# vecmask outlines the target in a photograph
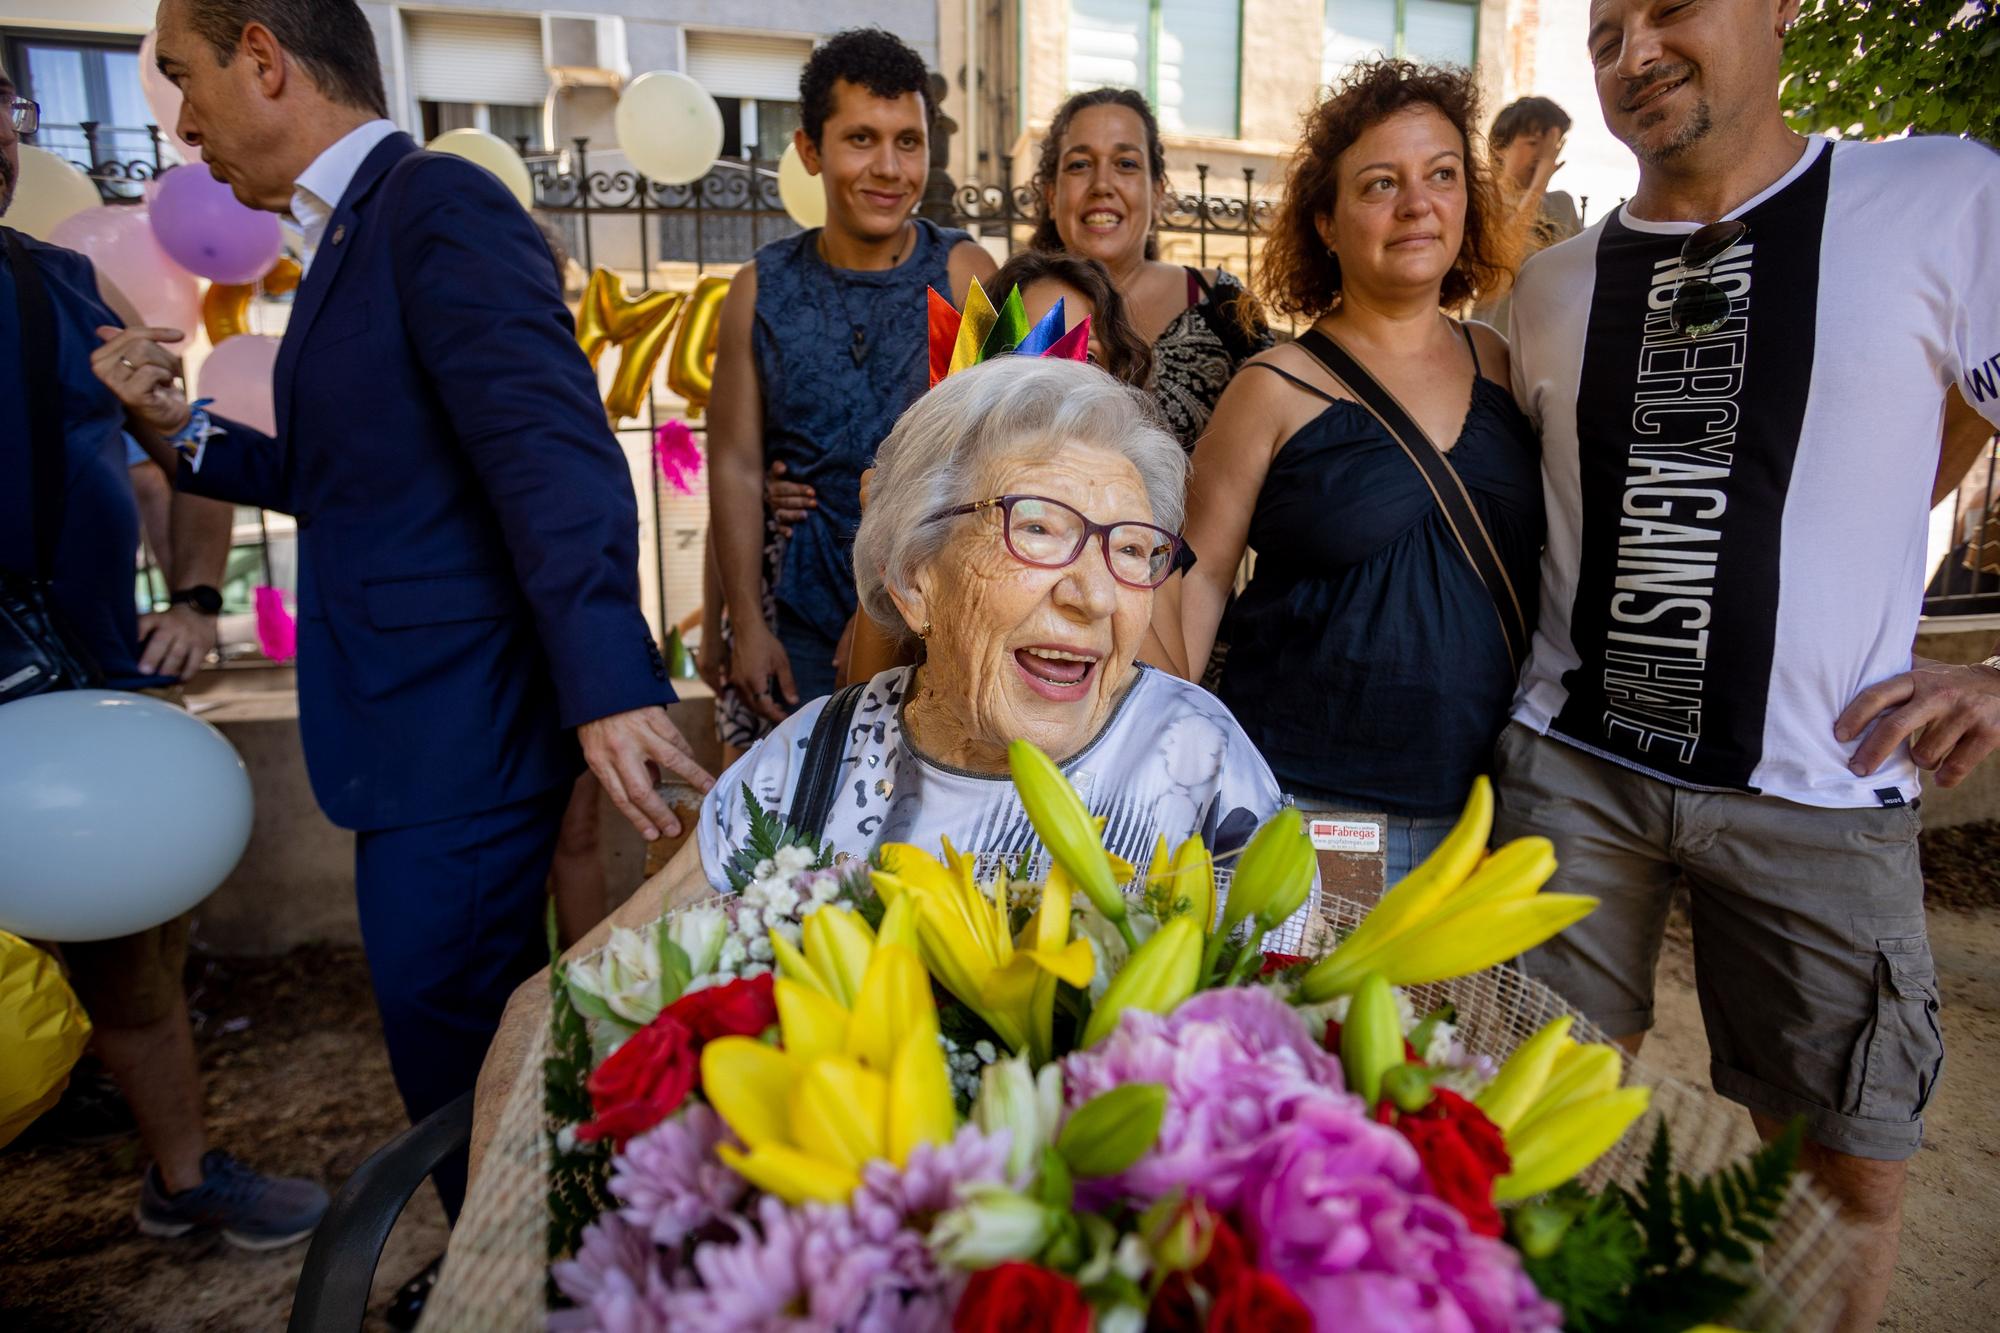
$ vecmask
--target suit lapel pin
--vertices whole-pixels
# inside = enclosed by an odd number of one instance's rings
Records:
[[[346,229],[344,224],[339,224],[334,229],[331,238],[332,245],[338,245],[343,241]]]

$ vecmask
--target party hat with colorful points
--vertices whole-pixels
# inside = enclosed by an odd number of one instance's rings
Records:
[[[962,313],[933,288],[928,295],[930,381],[933,385],[950,374],[1001,355],[1028,355],[1085,361],[1091,321],[1087,315],[1075,329],[1066,330],[1065,306],[1061,300],[1039,321],[1030,328],[1018,288],[1010,292],[1004,302],[996,308],[976,278],[972,281]]]

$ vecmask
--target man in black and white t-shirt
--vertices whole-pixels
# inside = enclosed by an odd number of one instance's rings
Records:
[[[1640,1034],[1652,1023],[1652,976],[1674,882],[1691,887],[1698,984],[1718,1091],[1750,1108],[1766,1132],[1803,1115],[1813,1171],[1872,1236],[1853,1266],[1846,1326],[1873,1328],[1893,1266],[1904,1176],[1943,1057],[1915,842],[1920,766],[1950,786],[2000,742],[2000,664],[1912,667],[1932,495],[1941,467],[1954,479],[2000,419],[2000,156],[1965,140],[1840,143],[1793,134],[1778,111],[1779,55],[1797,0],[1593,0],[1588,42],[1606,122],[1641,161],[1639,193],[1596,226],[1526,265],[1512,307],[1514,390],[1542,431],[1548,522],[1539,629],[1498,759],[1502,838],[1541,832],[1557,842],[1560,888],[1603,898],[1596,914],[1527,959],[1527,966],[1617,1036]]]

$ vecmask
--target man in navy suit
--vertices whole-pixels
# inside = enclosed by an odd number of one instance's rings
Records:
[[[317,798],[332,821],[355,830],[359,913],[394,1073],[413,1120],[470,1089],[509,992],[543,963],[544,880],[581,753],[614,801],[648,839],[679,830],[649,771],[708,787],[662,706],[674,698],[660,654],[638,608],[636,497],[540,237],[530,217],[489,173],[457,158],[424,153],[389,121],[372,33],[355,0],[164,0],[157,17],[159,67],[184,95],[178,131],[245,205],[293,215],[304,228],[306,268],[275,368],[276,436],[191,409],[177,383],[171,329],[102,330],[96,373],[159,438],[148,444],[186,490],[295,514],[299,537],[299,687],[304,750]],[[463,1189],[463,1159],[437,1177],[454,1215]]]

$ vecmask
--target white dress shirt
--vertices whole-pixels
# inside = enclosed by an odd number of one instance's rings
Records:
[[[302,275],[310,269],[332,215],[365,159],[384,139],[398,130],[393,121],[379,118],[360,125],[324,150],[296,179],[290,212],[303,231]]]

